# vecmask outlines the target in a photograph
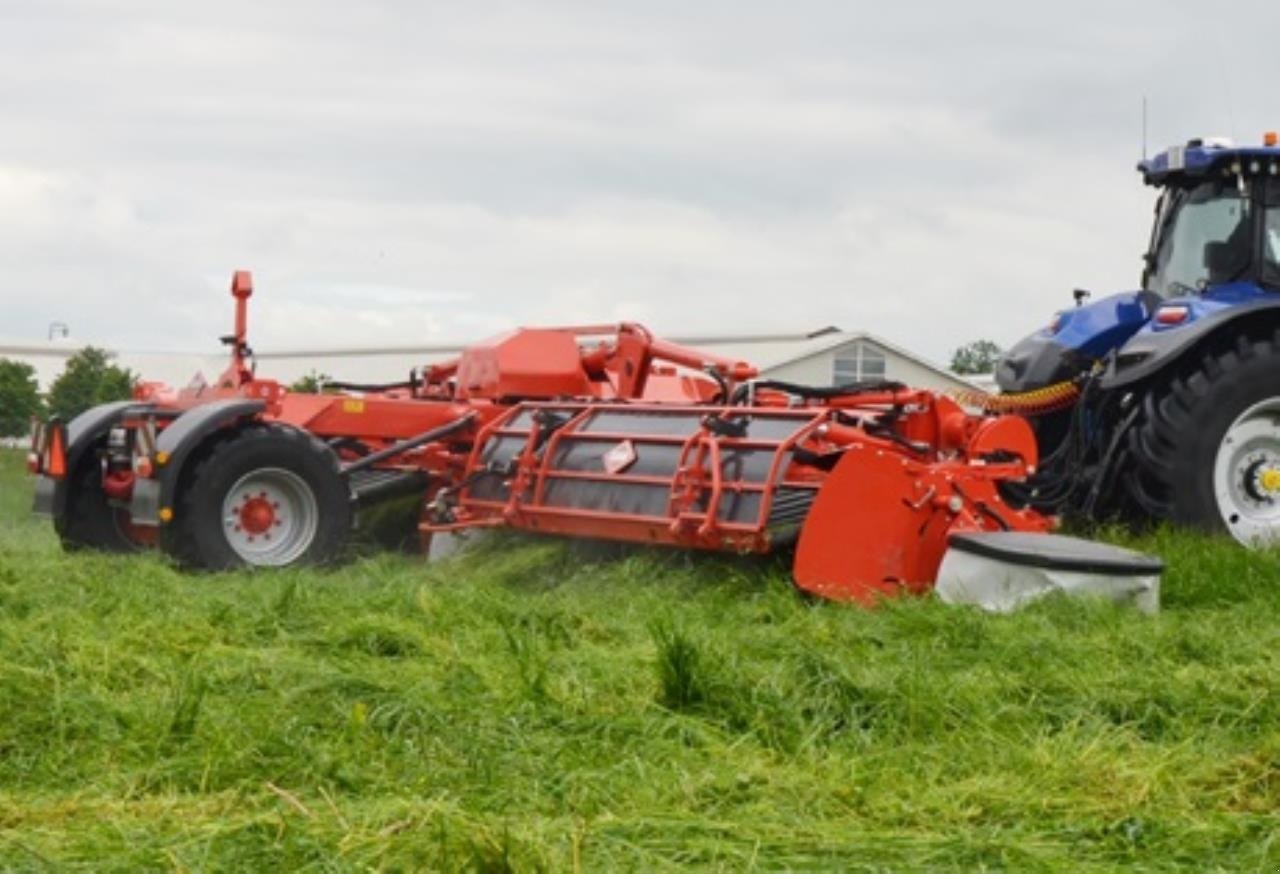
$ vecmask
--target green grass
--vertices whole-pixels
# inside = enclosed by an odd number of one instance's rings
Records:
[[[499,541],[457,561],[431,565],[399,554],[368,558],[333,571],[185,576],[156,558],[61,554],[46,524],[28,517],[29,492],[15,453],[0,454],[0,868],[660,870],[684,866],[731,869],[1113,869],[1117,867],[1270,870],[1280,867],[1280,554],[1248,554],[1221,542],[1164,532],[1138,543],[1167,557],[1164,612],[1154,618],[1096,603],[1053,601],[999,618],[921,598],[874,611],[802,601],[788,587],[784,566],[665,552],[623,552],[531,539]]]

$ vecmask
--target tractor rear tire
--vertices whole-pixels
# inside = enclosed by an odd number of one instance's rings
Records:
[[[1197,366],[1149,389],[1141,400],[1142,412],[1129,436],[1128,449],[1132,463],[1127,474],[1128,491],[1145,514],[1202,530],[1228,533],[1246,546],[1280,542],[1280,334],[1265,340],[1240,340],[1234,348],[1207,353]]]
[[[102,474],[97,452],[90,451],[81,460],[67,483],[66,505],[62,513],[54,517],[53,524],[64,551],[92,550],[111,553],[129,553],[141,550],[145,546],[128,536],[128,511],[111,505],[102,487]]]
[[[328,446],[305,432],[284,426],[254,424],[217,443],[194,462],[192,470],[183,477],[172,524],[164,530],[161,543],[166,552],[188,567],[214,571],[250,567],[278,567],[325,564],[338,558],[345,549],[352,527],[352,503],[350,491],[340,474],[338,458]]]

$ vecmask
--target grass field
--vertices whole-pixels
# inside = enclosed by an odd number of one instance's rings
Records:
[[[1271,870],[1280,868],[1280,554],[1249,554],[1211,540],[1161,533],[1139,544],[1166,556],[1165,609],[1156,619],[1094,603],[1051,602],[1002,618],[917,599],[874,611],[802,601],[790,591],[783,566],[656,552],[619,553],[530,539],[490,544],[459,560],[431,565],[406,555],[371,557],[332,571],[194,576],[177,573],[156,557],[63,556],[46,524],[28,517],[29,493],[16,453],[0,453],[0,868],[659,870],[683,866],[731,869],[1111,869],[1117,867]]]

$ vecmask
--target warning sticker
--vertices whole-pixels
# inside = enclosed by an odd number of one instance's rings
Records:
[[[624,440],[605,452],[602,459],[605,470],[611,474],[617,474],[625,470],[636,461],[637,455],[631,440]]]

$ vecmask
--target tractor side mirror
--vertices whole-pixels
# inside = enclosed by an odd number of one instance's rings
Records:
[[[1091,297],[1091,291],[1084,289],[1076,288],[1072,293],[1077,307],[1083,306],[1084,302]]]

